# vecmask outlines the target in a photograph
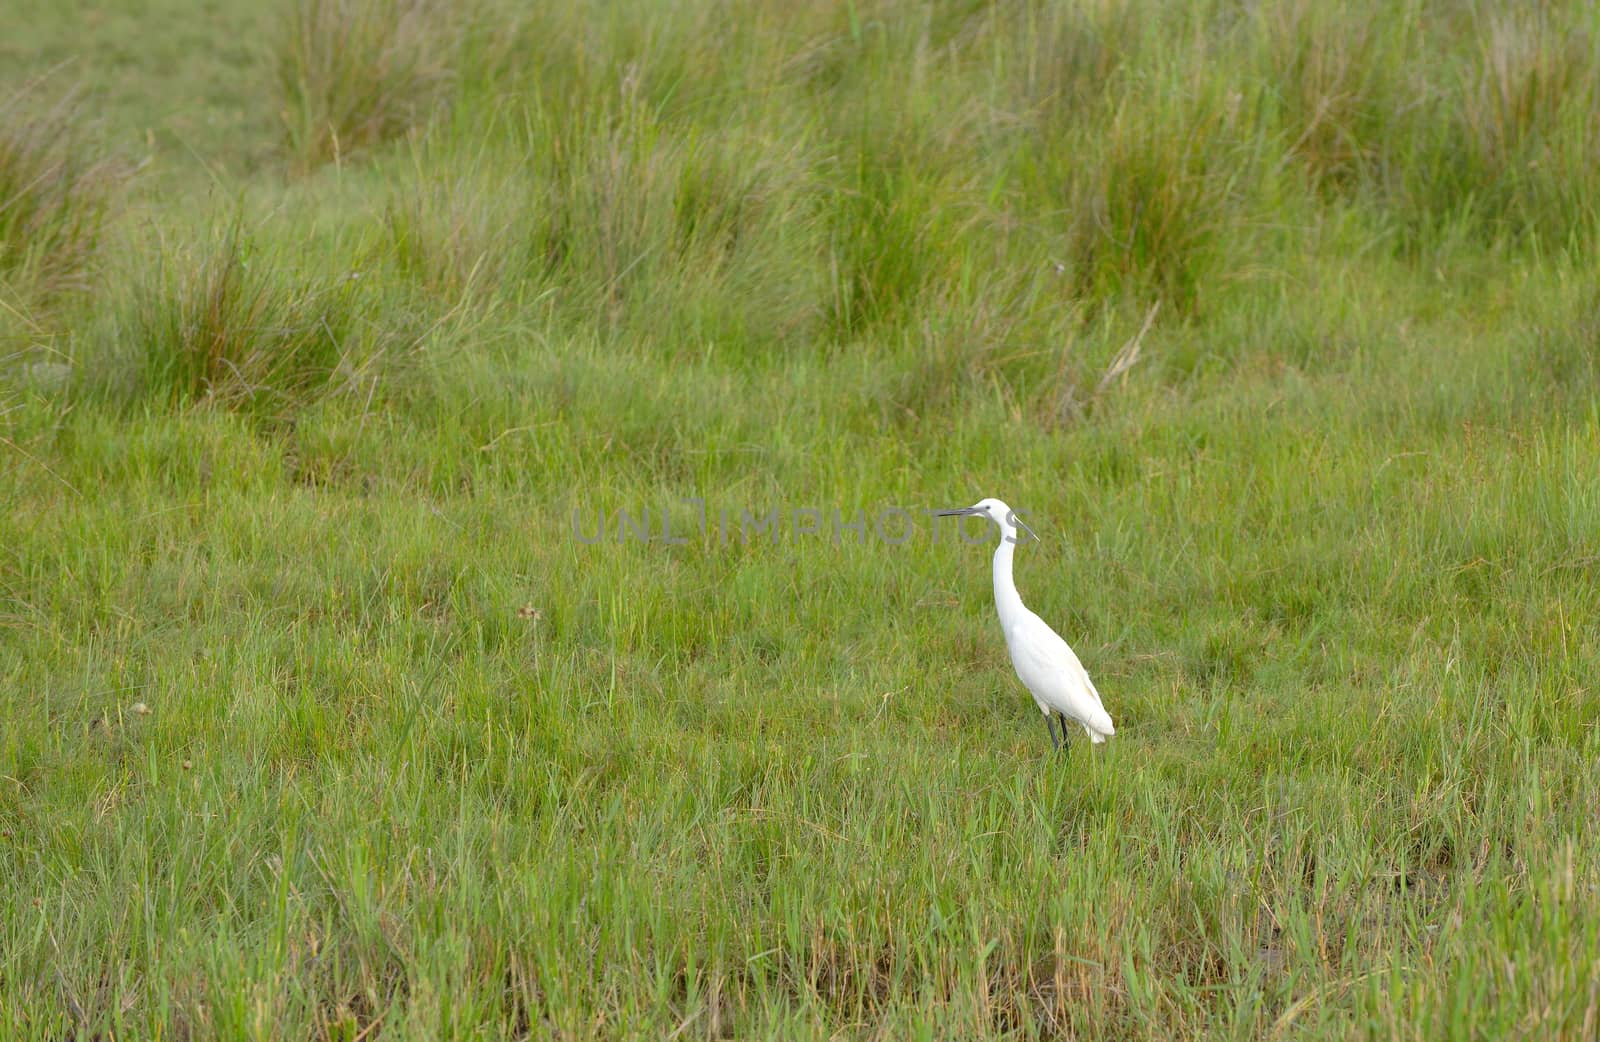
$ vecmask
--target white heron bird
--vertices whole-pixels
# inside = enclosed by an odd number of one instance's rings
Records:
[[[1092,743],[1102,743],[1115,733],[1113,723],[1084,667],[1070,646],[1035,613],[1023,604],[1013,578],[1013,561],[1019,526],[1037,541],[1038,537],[1004,502],[987,497],[971,507],[937,512],[941,516],[983,515],[1000,527],[1000,541],[993,558],[993,584],[997,611],[1015,670],[1045,716],[1053,747],[1058,748],[1066,741],[1069,720],[1083,727]],[[1060,740],[1056,736],[1054,714],[1062,716]]]

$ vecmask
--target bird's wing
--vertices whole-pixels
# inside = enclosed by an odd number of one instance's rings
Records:
[[[1077,656],[1066,642],[1036,615],[1030,613],[1016,624],[1010,643],[1022,678],[1041,697],[1060,711],[1108,734],[1115,733],[1099,694]]]

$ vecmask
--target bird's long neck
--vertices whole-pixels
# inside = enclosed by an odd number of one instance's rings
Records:
[[[993,579],[996,608],[1003,624],[1019,616],[1024,609],[1013,578],[1013,561],[1016,542],[1015,533],[1004,533],[994,555],[993,564]]]

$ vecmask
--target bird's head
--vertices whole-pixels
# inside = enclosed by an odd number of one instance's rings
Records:
[[[939,516],[963,516],[972,515],[986,517],[999,527],[1003,538],[1016,542],[1018,528],[1024,531],[1037,542],[1039,537],[1011,509],[1006,503],[994,498],[986,498],[969,507],[938,511]]]

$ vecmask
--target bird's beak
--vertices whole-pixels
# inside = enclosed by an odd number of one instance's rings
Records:
[[[937,511],[935,516],[964,516],[982,513],[983,512],[974,507],[950,509]]]

